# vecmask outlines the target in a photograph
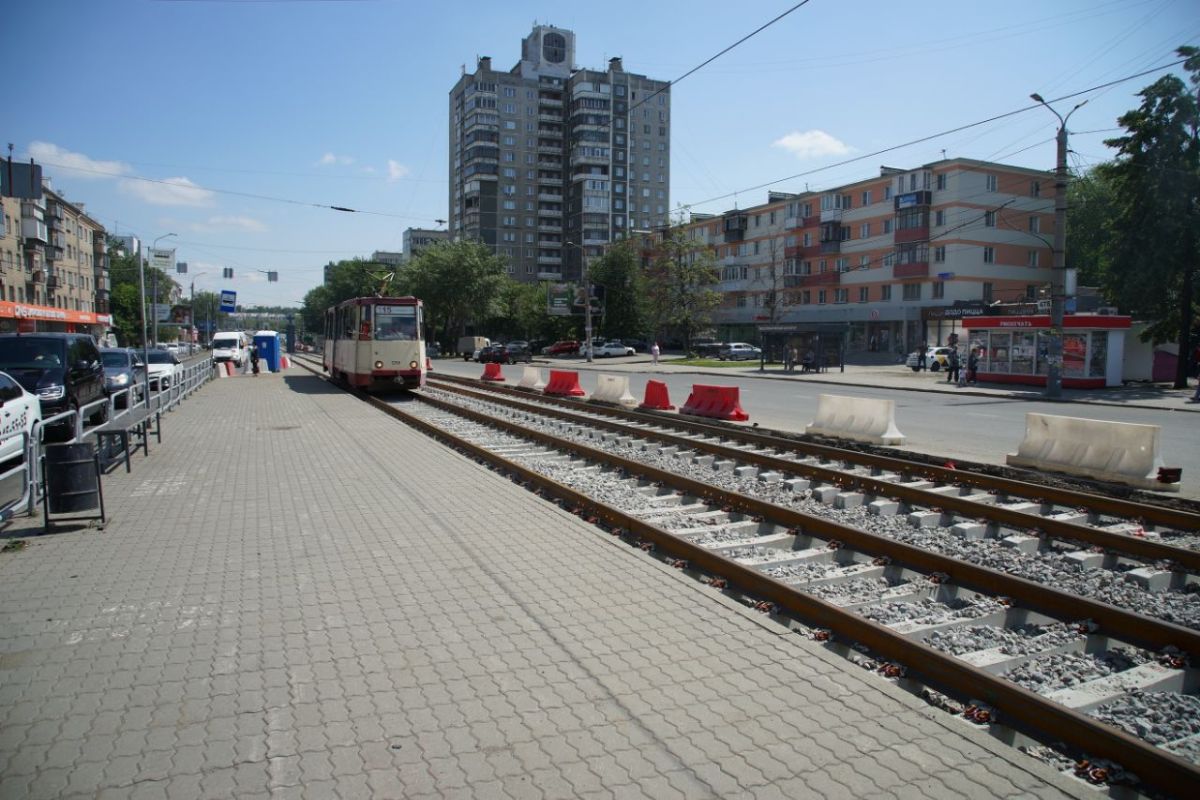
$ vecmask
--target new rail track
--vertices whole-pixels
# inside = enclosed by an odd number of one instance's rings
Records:
[[[1068,751],[1114,762],[1157,791],[1183,796],[1200,783],[1200,738],[1194,730],[1132,734],[1113,708],[1132,701],[1136,714],[1147,715],[1146,695],[1179,717],[1194,711],[1196,674],[1189,664],[1200,657],[1200,632],[1190,616],[1181,624],[939,552],[939,543],[896,539],[817,512],[810,506],[829,508],[813,491],[813,482],[828,482],[835,498],[848,494],[892,498],[887,486],[902,486],[902,504],[929,504],[929,469],[897,458],[882,466],[832,448],[798,458],[798,441],[748,431],[749,451],[709,440],[730,435],[727,429],[681,421],[646,420],[570,403],[562,405],[438,379],[414,402],[395,404],[369,397],[378,408],[492,465],[679,566],[705,575],[710,584],[810,627],[812,636],[868,649],[882,674],[931,686],[965,702],[964,714],[977,723],[998,722],[1044,741],[1065,742]],[[1116,508],[1141,511],[1141,503],[1092,509],[1075,494],[1040,495],[1039,513],[1007,507],[1011,481],[990,502],[969,499],[973,521],[987,508],[1004,512],[984,526],[997,534],[1035,519],[1041,532],[1007,548],[1032,559],[1027,540],[1047,551],[1047,538],[1102,543],[1108,553],[1090,553],[1110,569],[1126,559],[1157,559],[1157,568],[1126,584],[1149,594],[1156,575],[1169,572],[1171,583],[1192,586],[1192,550],[1095,527],[1119,524]],[[1187,513],[1168,509],[1134,517],[1186,533]],[[1055,664],[1075,671],[1073,684],[1029,680],[1054,670]],[[967,498],[979,493],[978,478],[953,471],[950,477]],[[1068,496],[1076,517],[1086,512],[1086,520],[1051,519]],[[1081,774],[1099,783],[1115,774],[1093,762]],[[855,499],[837,511],[864,519],[868,509]],[[903,527],[927,537],[932,533],[906,516]],[[948,511],[942,495],[935,492],[939,522]],[[849,476],[821,461],[855,465]],[[1080,555],[1080,571],[1098,567]],[[965,539],[973,532],[962,529],[946,537]],[[996,535],[977,541],[995,548]],[[1045,520],[1069,526],[1055,531]]]

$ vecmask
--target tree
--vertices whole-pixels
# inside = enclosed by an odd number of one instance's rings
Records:
[[[631,240],[622,240],[615,244],[599,259],[589,265],[590,280],[603,288],[604,302],[604,314],[602,329],[604,335],[611,338],[641,336],[647,333],[645,277],[638,262],[638,255]]]
[[[711,327],[711,312],[721,303],[721,294],[712,288],[718,279],[713,252],[707,245],[697,243],[689,238],[681,220],[667,230],[659,243],[647,277],[647,313],[657,339],[661,330],[671,327],[682,337],[685,350],[689,350],[694,335]]]
[[[1067,233],[1066,250],[1069,266],[1077,270],[1080,285],[1099,286],[1104,283],[1104,264],[1109,243],[1109,234],[1116,209],[1116,199],[1108,164],[1102,164],[1070,180],[1067,192],[1070,217]]]
[[[502,281],[499,293],[499,300],[494,310],[496,315],[489,323],[493,332],[507,334],[528,340],[541,335],[547,327],[546,290],[544,285],[533,283],[522,283],[506,277]]]
[[[1120,152],[1108,169],[1117,206],[1110,230],[1104,289],[1123,309],[1155,321],[1146,334],[1156,342],[1178,340],[1180,354],[1174,388],[1186,388],[1191,338],[1197,303],[1196,261],[1200,237],[1200,124],[1194,92],[1200,87],[1200,49],[1185,46],[1178,49],[1190,74],[1191,92],[1176,75],[1165,76],[1141,92],[1141,106],[1118,119],[1127,134],[1107,141]]]
[[[119,342],[141,343],[142,320],[140,302],[142,295],[142,274],[145,280],[146,316],[149,330],[153,319],[149,304],[156,302],[166,302],[178,285],[167,273],[144,263],[139,265],[138,257],[121,251],[119,242],[109,240],[110,312],[114,317],[113,328],[117,333]],[[157,288],[157,297],[153,294]]]
[[[504,258],[496,255],[489,246],[479,241],[456,240],[438,243],[424,250],[407,265],[401,278],[404,291],[423,299],[428,327],[448,342],[453,337],[464,333],[469,321],[481,322],[491,317],[506,275]]]

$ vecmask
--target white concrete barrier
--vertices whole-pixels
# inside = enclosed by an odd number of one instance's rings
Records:
[[[526,366],[523,371],[523,375],[516,388],[537,391],[541,391],[546,385],[541,376],[541,372],[540,368],[530,366]]]
[[[890,400],[820,394],[816,419],[806,427],[806,433],[887,445],[899,445],[904,443],[905,438],[896,427],[894,401]]]
[[[621,376],[600,374],[597,379],[597,388],[590,399],[597,402],[619,405],[629,407],[634,407],[638,405],[638,400],[632,396],[629,390],[628,376]]]
[[[1160,426],[1154,425],[1115,422],[1035,413],[1027,413],[1025,435],[1016,454],[1008,454],[1006,460],[1009,465],[1054,471],[1120,483],[1140,488],[1161,491],[1179,491],[1180,484],[1160,483],[1157,479],[1158,470],[1163,464],[1160,452]]]

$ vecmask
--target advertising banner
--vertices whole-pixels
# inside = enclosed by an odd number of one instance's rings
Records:
[[[152,267],[156,268],[168,273],[174,271],[175,267],[175,249],[150,249],[150,263]]]
[[[548,284],[548,300],[547,313],[552,316],[569,316],[572,312],[572,303],[574,296],[574,285],[562,283]]]

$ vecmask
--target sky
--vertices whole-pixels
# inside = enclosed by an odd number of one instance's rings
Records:
[[[35,158],[54,187],[112,232],[173,246],[189,267],[184,290],[235,290],[242,305],[297,305],[321,281],[323,264],[380,250],[400,251],[408,227],[435,228],[448,217],[448,95],[460,75],[485,54],[501,70],[519,62],[521,39],[540,23],[576,32],[576,66],[601,70],[617,55],[627,71],[671,81],[671,208],[713,213],[765,203],[768,191],[817,190],[876,176],[881,166],[911,167],[948,157],[964,157],[1053,170],[1058,119],[1028,97],[1037,91],[1063,115],[1086,98],[1069,122],[1071,167],[1081,170],[1114,157],[1104,140],[1120,134],[1116,118],[1139,104],[1137,92],[1177,67],[1055,101],[1174,61],[1177,46],[1200,44],[1200,4],[1194,0],[966,0],[811,0],[778,20],[797,0],[731,3],[727,0],[458,3],[454,6],[387,0],[42,0],[7,4],[0,65],[7,76],[0,125],[16,159]],[[1023,108],[1013,116],[876,155],[879,151]],[[695,72],[687,73],[765,24],[766,28]]]

